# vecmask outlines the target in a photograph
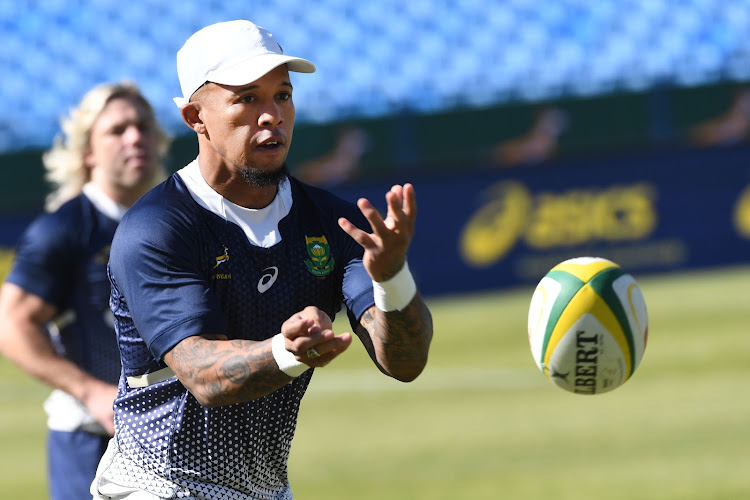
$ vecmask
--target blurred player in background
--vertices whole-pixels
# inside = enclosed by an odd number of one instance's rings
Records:
[[[47,199],[47,213],[37,218],[27,229],[17,245],[14,265],[0,291],[0,351],[22,369],[55,389],[43,405],[48,415],[48,467],[50,495],[53,500],[79,500],[90,497],[89,488],[99,460],[114,429],[113,403],[121,370],[120,361],[109,303],[110,288],[106,270],[112,238],[122,215],[140,196],[167,177],[162,162],[168,146],[167,138],[156,122],[152,108],[135,85],[125,82],[117,84],[103,84],[90,90],[62,124],[64,134],[43,157],[48,179],[58,187]]]
[[[287,463],[299,407],[315,368],[327,365],[351,345],[352,334],[333,335],[331,319],[345,303],[351,324],[379,370],[401,381],[413,381],[425,367],[432,335],[432,319],[405,262],[416,219],[416,199],[412,185],[394,186],[386,195],[388,213],[384,220],[366,199],[355,205],[290,177],[285,162],[292,139],[295,115],[289,71],[310,73],[316,69],[309,61],[284,55],[271,33],[245,20],[210,25],[194,34],[177,53],[177,65],[183,96],[176,99],[185,123],[198,134],[199,157],[137,202],[124,217],[113,241],[110,263],[111,299],[126,383],[120,385],[115,403],[115,436],[101,463],[91,490],[96,499],[200,498],[205,499],[291,499]]]

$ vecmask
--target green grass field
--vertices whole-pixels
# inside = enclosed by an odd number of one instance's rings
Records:
[[[317,371],[303,405],[290,463],[290,477],[296,498],[303,500],[400,499],[587,499],[732,500],[750,498],[750,459],[749,440],[750,400],[744,387],[748,378],[750,266],[700,272],[637,277],[646,299],[650,317],[649,342],[643,362],[632,379],[613,392],[596,396],[573,395],[551,385],[535,367],[527,346],[526,315],[531,288],[430,300],[435,322],[435,335],[429,367],[413,384],[400,384],[379,374],[357,343],[334,365]],[[45,497],[42,402],[47,390],[17,371],[7,360],[0,360],[0,483],[3,499],[36,500]],[[337,332],[349,329],[337,320]]]

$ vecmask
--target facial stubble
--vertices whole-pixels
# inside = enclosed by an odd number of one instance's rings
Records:
[[[258,169],[246,168],[240,169],[240,172],[243,179],[248,185],[254,188],[262,188],[270,186],[279,186],[285,181],[289,173],[288,165],[284,162],[279,169],[272,171],[266,171]]]

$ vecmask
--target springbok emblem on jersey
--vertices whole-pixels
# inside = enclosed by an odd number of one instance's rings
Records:
[[[228,252],[228,248],[227,250],[226,246],[222,245],[224,249],[224,254],[220,256],[215,258],[216,262],[214,268],[215,269],[221,264],[222,264],[228,261],[229,259]]]
[[[325,236],[311,237],[305,236],[307,252],[310,257],[305,263],[310,273],[316,276],[322,277],[330,273],[334,269],[335,261],[331,255],[330,247]]]

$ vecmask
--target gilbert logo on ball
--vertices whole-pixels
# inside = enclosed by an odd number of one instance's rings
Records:
[[[615,263],[602,258],[592,257],[579,257],[562,262],[549,271],[538,284],[532,297],[528,319],[528,332],[531,351],[537,366],[557,386],[574,393],[592,395],[611,391],[626,382],[633,374],[641,361],[647,342],[648,320],[644,298],[635,280]]]

